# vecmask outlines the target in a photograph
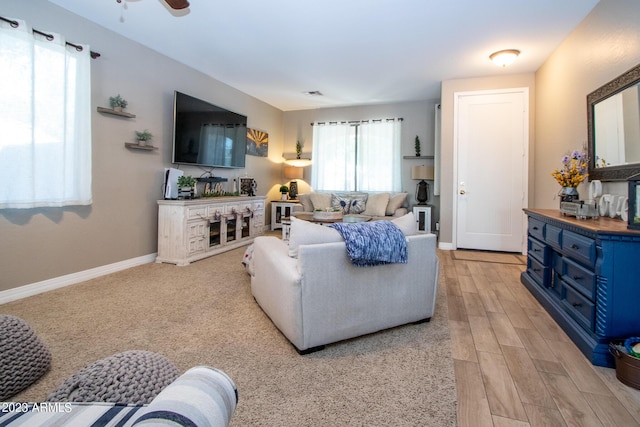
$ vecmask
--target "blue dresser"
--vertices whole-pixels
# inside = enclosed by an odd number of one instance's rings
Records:
[[[625,222],[608,218],[581,220],[561,215],[558,210],[524,209],[528,219],[528,240],[527,269],[521,274],[521,281],[544,307],[585,355],[594,365],[614,367],[615,363],[609,352],[609,343],[614,339],[640,336],[640,231],[628,230]]]

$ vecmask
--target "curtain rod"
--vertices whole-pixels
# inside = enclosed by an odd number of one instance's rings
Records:
[[[14,20],[8,19],[4,17],[0,16],[0,20],[9,23],[12,28],[19,28],[19,22]],[[48,34],[32,28],[32,32],[41,35],[49,41],[53,41],[54,37],[52,34]],[[77,51],[81,52],[84,48],[82,46],[69,42],[64,42],[68,45],[74,47]],[[95,52],[90,50],[90,55],[93,60],[101,56],[100,53]]]
[[[330,124],[328,125],[343,124],[347,124],[356,125],[356,124],[372,122],[393,121],[397,120],[399,121],[403,121],[403,118],[389,118],[385,119],[377,119],[367,120],[345,121],[334,121],[324,122],[310,123],[311,126],[318,125],[323,125]]]

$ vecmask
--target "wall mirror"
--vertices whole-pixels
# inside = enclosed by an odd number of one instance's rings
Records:
[[[588,116],[588,132],[589,180],[622,181],[633,175],[640,173],[640,64],[599,88],[587,96]]]

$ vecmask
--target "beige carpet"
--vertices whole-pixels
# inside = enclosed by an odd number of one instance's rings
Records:
[[[526,264],[526,257],[519,254],[512,253],[471,250],[456,250],[451,252],[454,259],[458,260],[471,261],[496,263],[509,264],[515,264],[522,265]]]
[[[354,425],[381,426],[456,426],[456,394],[447,318],[447,309],[444,278],[441,274],[436,314],[430,323],[404,326],[329,346],[323,351],[301,357],[272,324],[251,296],[248,276],[240,263],[244,249],[237,249],[184,267],[162,264],[149,264],[0,306],[0,312],[16,315],[26,320],[51,349],[53,357],[52,370],[37,383],[16,397],[15,401],[41,401],[67,377],[87,364],[118,352],[134,349],[155,351],[169,357],[182,372],[195,365],[211,365],[222,369],[233,378],[239,389],[240,401],[231,426],[331,426]]]

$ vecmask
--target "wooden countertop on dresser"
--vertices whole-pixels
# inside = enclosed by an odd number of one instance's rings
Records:
[[[612,234],[625,234],[640,235],[640,230],[632,230],[627,228],[627,222],[621,220],[608,217],[599,217],[596,219],[579,219],[561,214],[559,210],[555,209],[534,209],[526,208],[522,210],[527,214],[535,214],[540,215],[592,231],[598,233],[598,232]]]

